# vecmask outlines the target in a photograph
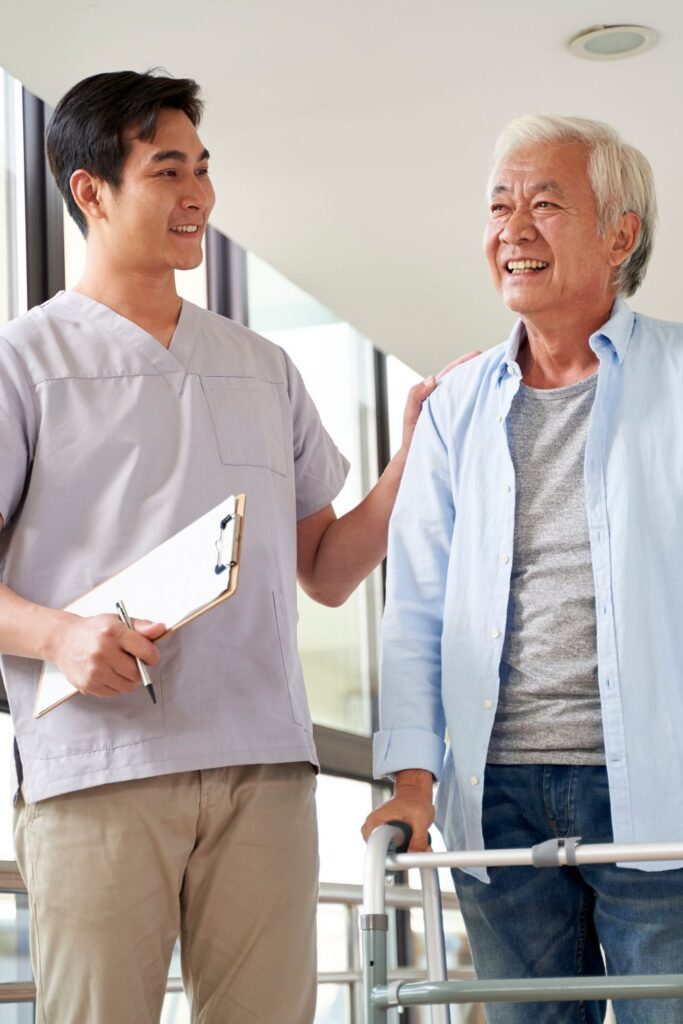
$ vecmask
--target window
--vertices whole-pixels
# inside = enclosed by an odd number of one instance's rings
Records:
[[[403,415],[407,394],[410,388],[422,379],[421,375],[395,357],[390,355],[386,360],[389,432],[389,440],[391,455],[394,455],[401,445],[402,435]]]
[[[26,310],[26,249],[24,203],[24,182],[21,95],[21,85],[0,68],[0,107],[2,111],[2,121],[0,125],[0,244],[3,254],[0,264],[0,322],[4,323]]]
[[[15,855],[13,841],[13,796],[11,778],[11,767],[13,759],[13,745],[14,735],[10,715],[0,711],[0,860],[15,860]]]
[[[318,965],[319,981],[315,1024],[349,1024],[360,1021],[360,994],[359,907],[350,903],[343,886],[358,886],[362,881],[365,846],[360,833],[361,825],[374,806],[387,797],[377,785],[321,774],[318,779],[317,796],[320,860],[320,879],[324,891],[328,882],[339,888],[339,896],[322,893],[318,909]]]
[[[334,504],[339,516],[357,504],[377,479],[377,453],[373,350],[369,341],[251,253],[247,258],[249,326],[285,349],[299,370],[329,434],[352,465],[344,488]],[[372,699],[377,687],[377,640],[381,601],[381,575],[375,572],[340,608],[328,609],[299,594],[299,645],[314,722],[322,725],[363,734],[372,732]]]
[[[175,275],[177,292],[182,298],[203,308],[207,308],[207,288],[206,259],[204,258],[199,266],[191,270],[177,271]]]
[[[65,286],[69,290],[80,280],[85,268],[86,242],[77,225],[69,214],[65,204],[63,221],[64,233]]]

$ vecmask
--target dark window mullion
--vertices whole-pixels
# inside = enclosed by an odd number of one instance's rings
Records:
[[[386,355],[375,348],[374,355],[375,399],[378,472],[380,476],[391,459],[387,366]],[[384,559],[381,566],[382,574],[382,605],[384,604],[386,589],[386,559]],[[379,723],[373,722],[373,727],[377,727]]]
[[[207,272],[208,309],[242,324],[248,325],[248,312],[246,254],[243,249],[215,228],[209,226],[206,233],[205,248]]]
[[[27,293],[28,309],[46,301],[65,286],[63,215],[63,202],[49,170],[45,154],[44,142],[45,128],[52,112],[42,101],[24,89],[23,94],[25,195],[26,211]]]

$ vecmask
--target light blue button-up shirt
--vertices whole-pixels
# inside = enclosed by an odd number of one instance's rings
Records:
[[[506,627],[514,537],[515,476],[507,442],[506,418],[522,377],[516,358],[524,329],[518,322],[508,341],[449,373],[426,404],[417,427],[390,528],[386,608],[383,631],[381,730],[375,737],[375,770],[378,777],[408,768],[426,769],[439,779],[437,821],[449,849],[483,849],[481,814],[485,765],[499,694],[499,668]],[[661,322],[634,313],[618,298],[608,322],[588,342],[601,363],[585,452],[584,481],[596,599],[598,674],[615,843],[683,840],[683,325]],[[662,862],[637,865],[650,871],[682,865]]]

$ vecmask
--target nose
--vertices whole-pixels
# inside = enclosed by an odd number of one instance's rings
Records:
[[[187,179],[180,202],[183,209],[188,210],[194,210],[202,212],[210,207],[210,200],[205,183],[206,179],[200,179],[192,173]]]
[[[530,241],[535,239],[537,232],[530,213],[525,209],[520,207],[513,210],[511,214],[506,219],[499,236],[501,241],[511,245],[515,245],[523,241]]]
[[[191,210],[201,210],[204,204],[204,203],[202,194],[197,182],[193,187],[187,189],[181,199],[181,205],[184,209]]]

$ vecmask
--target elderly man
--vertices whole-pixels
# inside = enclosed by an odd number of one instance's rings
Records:
[[[367,820],[364,832],[394,817],[413,826],[412,850],[424,849],[432,813],[432,782],[440,777],[436,817],[450,848],[526,847],[557,836],[580,835],[585,842],[639,842],[683,839],[683,688],[680,684],[683,572],[680,523],[683,506],[683,327],[634,314],[624,301],[642,283],[651,251],[656,210],[652,174],[646,159],[607,126],[583,119],[541,116],[516,119],[503,131],[495,155],[484,247],[494,283],[506,306],[520,315],[509,341],[456,370],[431,397],[417,429],[390,529],[388,597],[385,623],[381,731],[376,738],[376,773],[395,776],[395,796]],[[683,871],[677,862],[545,870],[509,868],[453,874],[480,977],[597,975],[612,974],[683,972]],[[499,1005],[487,1008],[491,1024],[597,1022],[605,1019],[603,1002]],[[683,1000],[616,1002],[619,1024],[682,1022]]]

